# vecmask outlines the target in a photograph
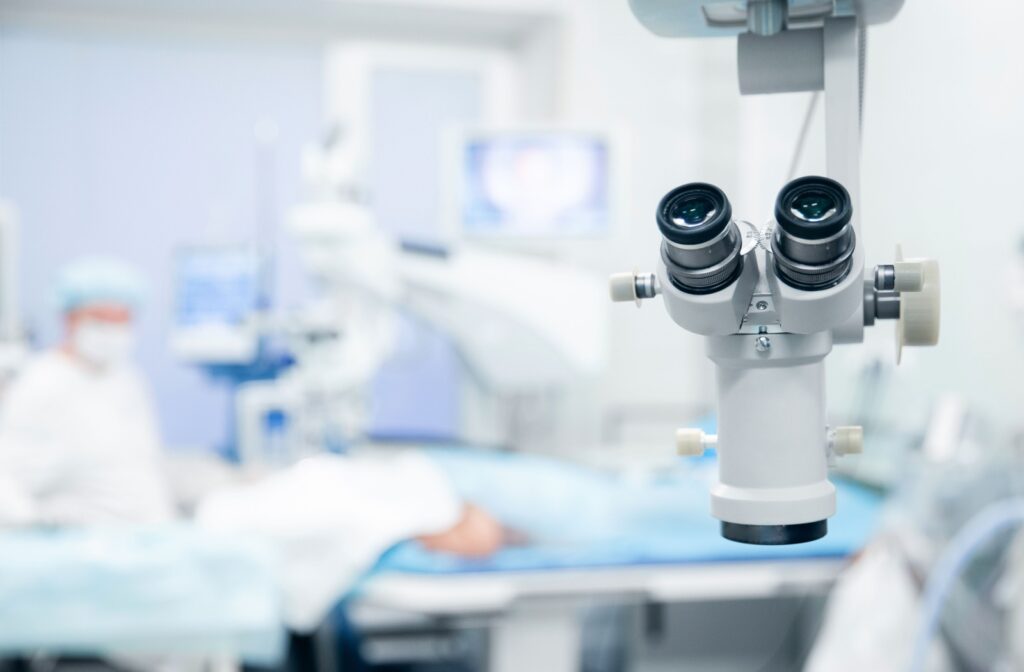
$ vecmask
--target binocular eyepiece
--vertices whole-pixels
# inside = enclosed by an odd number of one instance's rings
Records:
[[[846,189],[839,183],[826,177],[810,176],[793,180],[780,191],[775,206],[776,227],[771,241],[776,272],[781,280],[794,287],[805,290],[819,290],[834,286],[845,278],[852,267],[855,237],[851,223],[853,212],[851,199]]]
[[[779,193],[775,206],[776,225],[771,241],[774,271],[782,281],[799,289],[811,291],[825,289],[841,282],[850,273],[856,241],[852,225],[852,203],[849,194],[841,184],[826,177],[808,176],[791,181]],[[731,204],[721,189],[707,183],[690,183],[672,190],[660,202],[657,212],[657,222],[663,237],[662,256],[672,284],[682,291],[694,294],[706,294],[725,288],[737,279],[743,267],[742,236],[732,217]]]
[[[713,293],[729,285],[737,278],[742,268],[742,241],[738,228],[732,219],[732,210],[728,199],[721,189],[707,183],[691,183],[672,190],[660,202],[657,212],[657,222],[663,237],[662,254],[671,282],[682,291],[695,294]]]

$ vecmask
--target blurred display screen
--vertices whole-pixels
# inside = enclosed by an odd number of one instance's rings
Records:
[[[176,318],[178,326],[190,326],[214,324],[237,325],[244,323],[253,313],[262,308],[261,292],[262,262],[259,254],[253,248],[235,247],[195,248],[179,251],[176,261]]]
[[[473,136],[462,146],[461,179],[462,183],[461,222],[462,233],[469,236],[536,238],[585,237],[606,235],[610,226],[610,152],[608,138],[595,134],[563,132],[540,132],[536,133],[499,133],[489,136]]]

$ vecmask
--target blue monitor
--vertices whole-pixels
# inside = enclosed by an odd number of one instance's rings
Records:
[[[211,325],[240,326],[250,320],[255,313],[265,308],[263,293],[263,265],[261,257],[254,248],[243,246],[188,247],[177,253],[175,276],[176,308],[176,326],[183,328]]]

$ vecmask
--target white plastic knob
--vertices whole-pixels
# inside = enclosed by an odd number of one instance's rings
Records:
[[[901,292],[916,292],[921,291],[924,281],[924,275],[923,270],[919,263],[912,261],[898,261],[893,264],[894,274],[894,289]],[[901,254],[898,247],[897,254]]]
[[[841,456],[863,453],[863,429],[859,426],[842,426],[833,429],[832,442],[832,447],[835,454]]]
[[[706,435],[701,429],[688,429],[677,429],[676,434],[676,444],[677,454],[681,456],[698,457],[703,455],[707,447],[714,445],[718,437]]]
[[[636,293],[636,282],[635,273],[629,272],[611,274],[609,280],[609,289],[612,302],[635,302],[639,303],[639,298]]]
[[[938,261],[931,259],[916,259],[904,260],[901,247],[897,245],[895,266],[897,275],[896,287],[900,292],[900,315],[896,330],[897,347],[896,360],[900,363],[903,346],[935,346],[939,341],[941,318],[941,278]],[[910,288],[917,286],[916,290]]]

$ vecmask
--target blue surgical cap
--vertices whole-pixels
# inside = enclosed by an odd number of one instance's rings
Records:
[[[127,307],[134,310],[140,307],[145,293],[145,285],[141,274],[132,266],[116,259],[98,258],[79,259],[65,267],[60,273],[57,286],[57,300],[61,312],[68,312],[85,306],[101,304],[110,304]]]

